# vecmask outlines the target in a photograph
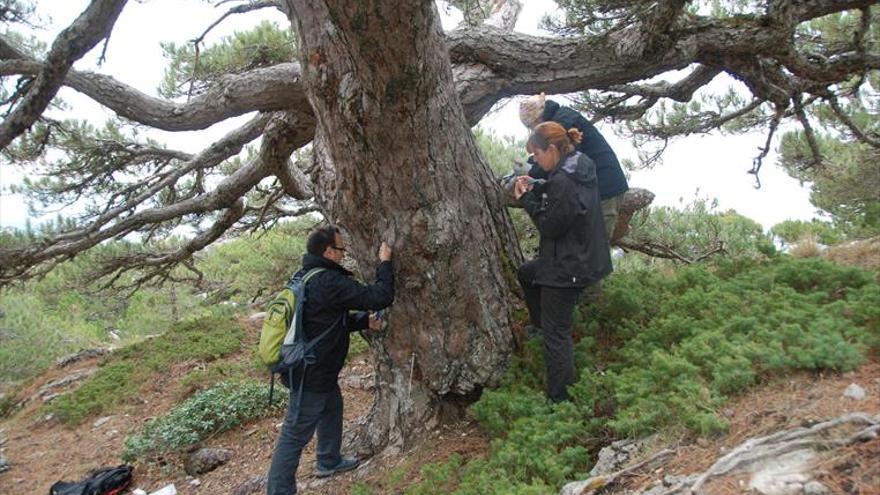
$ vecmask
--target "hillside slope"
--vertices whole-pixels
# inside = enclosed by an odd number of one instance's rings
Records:
[[[880,294],[875,276],[819,262],[786,258],[767,263],[685,268],[672,273],[635,272],[610,279],[601,305],[579,309],[575,327],[579,377],[572,403],[550,407],[541,395],[543,366],[540,340],[529,339],[513,360],[506,380],[460,418],[453,418],[406,452],[390,451],[353,472],[327,481],[311,478],[313,447],[307,449],[300,473],[304,493],[507,493],[555,493],[566,481],[585,478],[600,448],[614,441],[660,432],[644,455],[670,448],[676,453],[657,467],[635,471],[621,487],[665,491],[664,477],[699,473],[745,439],[831,419],[851,411],[880,415],[880,358],[878,352]],[[0,422],[0,453],[12,467],[0,474],[0,493],[46,493],[54,481],[82,479],[89,470],[121,463],[125,436],[137,434],[153,419],[163,417],[214,385],[232,380],[266,383],[251,351],[258,338],[258,320],[214,317],[196,323],[184,322],[152,340],[50,369],[17,392],[18,409]],[[193,480],[183,471],[188,452],[152,454],[153,462],[137,462],[135,486],[151,492],[173,482],[180,493],[261,493],[260,478],[265,474],[284,412],[279,407],[238,427],[204,438],[197,446],[225,448],[232,453],[229,462]],[[836,493],[870,493],[877,484],[877,438],[830,451],[814,474]],[[351,430],[370,408],[373,378],[369,354],[353,355],[340,378],[346,401],[346,429]],[[735,477],[712,480],[710,493],[734,493],[749,480]],[[843,397],[844,390],[855,382],[866,394],[860,400]]]
[[[155,377],[136,404],[129,404],[121,412],[90,420],[73,429],[64,426],[40,413],[39,389],[65,376],[75,376],[97,368],[99,358],[87,358],[65,368],[54,368],[22,390],[21,397],[35,397],[11,418],[2,422],[3,450],[12,467],[0,475],[0,494],[47,493],[54,481],[79,479],[92,469],[119,464],[124,436],[139,429],[148,420],[170,409],[178,398],[166,392],[189,369],[205,364],[194,362],[178,365]],[[637,472],[623,485],[628,490],[662,485],[662,479],[704,471],[723,453],[748,438],[819,421],[853,411],[880,414],[880,363],[876,357],[856,371],[843,374],[829,373],[819,375],[803,373],[779,379],[731,402],[721,412],[731,423],[730,432],[714,440],[698,439],[686,433],[677,438],[666,437],[653,443],[652,449],[675,448],[676,454],[660,468],[644,473]],[[454,454],[467,459],[488,452],[488,440],[476,424],[464,418],[461,423],[442,427],[414,451],[372,460],[356,472],[328,480],[312,478],[309,467],[314,460],[313,444],[307,449],[301,471],[302,493],[349,493],[356,482],[376,493],[399,493],[419,479],[419,468],[426,463],[442,461]],[[204,446],[230,449],[234,455],[228,463],[199,477],[198,485],[182,470],[183,457],[168,457],[166,465],[136,465],[135,486],[154,491],[172,482],[181,494],[234,493],[241,485],[265,474],[281,420],[280,414],[233,429],[204,442]],[[827,453],[815,469],[815,478],[823,480],[833,493],[875,493],[880,484],[880,439]],[[370,380],[367,356],[360,356],[347,365],[341,380],[346,401],[346,424],[348,428],[367,412],[372,395],[358,386]],[[708,493],[741,493],[748,476],[742,473],[718,479],[707,485]],[[857,383],[867,392],[864,400],[844,399],[843,392],[850,383]],[[247,350],[223,358],[230,362],[247,360]],[[247,324],[248,341],[254,341],[258,328],[253,323]],[[262,493],[259,488],[249,493]]]

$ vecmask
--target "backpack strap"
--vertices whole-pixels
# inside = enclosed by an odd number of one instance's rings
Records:
[[[344,314],[338,319],[323,332],[319,335],[313,339],[306,343],[305,348],[306,352],[310,351],[339,324],[345,315]]]
[[[326,268],[320,267],[316,267],[309,270],[304,274],[301,277],[303,284],[307,283],[309,279],[310,279],[315,275],[321,272],[326,270]],[[287,287],[292,289],[292,282],[297,278],[294,274],[288,281],[286,285]]]
[[[342,318],[340,318],[318,336],[306,343],[305,348],[306,352],[311,351],[323,338],[327,336],[334,327],[337,326]],[[275,372],[270,370],[270,380],[269,401],[271,405],[274,390],[275,376]],[[304,379],[304,375],[299,381],[297,395],[295,404],[298,406],[301,396]],[[293,368],[290,368],[289,372],[288,384],[293,385]],[[304,373],[310,362],[306,361],[303,364],[303,371]]]
[[[320,267],[315,267],[317,268],[310,269],[303,277],[303,284],[305,285],[308,281],[311,278],[315,275],[327,269]]]
[[[305,286],[310,279],[315,275],[327,269],[320,267],[309,269],[300,279]],[[282,300],[286,309],[285,314],[289,315],[290,319],[285,320],[288,328],[290,327],[295,308],[291,307],[287,300]],[[292,291],[293,291],[293,281],[297,278],[294,274],[284,286]]]

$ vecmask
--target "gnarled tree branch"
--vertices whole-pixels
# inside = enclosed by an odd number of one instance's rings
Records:
[[[302,114],[303,119],[312,113],[301,86],[301,74],[299,64],[294,62],[281,64],[224,77],[211,86],[209,90],[186,103],[179,103],[149,96],[109,76],[90,72],[70,71],[65,80],[66,85],[82,93],[115,112],[121,117],[155,128],[170,131],[183,131],[203,129],[227,119],[253,111],[271,111],[294,109]],[[39,72],[43,67],[42,63],[31,60],[8,60],[0,63],[0,75],[23,74],[31,75]]]
[[[126,0],[93,0],[87,9],[67,28],[55,39],[47,57],[46,62],[23,98],[15,109],[0,125],[0,149],[5,148],[14,139],[29,128],[39,117],[63,84],[66,74],[75,61],[79,59],[102,39],[108,36],[118,16],[126,4]]]
[[[828,102],[834,114],[850,131],[856,139],[875,148],[880,148],[880,136],[870,134],[861,129],[843,110],[840,106],[838,99],[834,95],[830,95],[823,98]]]
[[[615,85],[600,89],[606,89],[615,92],[622,93],[627,96],[634,96],[666,98],[681,102],[689,102],[696,91],[713,80],[722,70],[716,67],[700,65],[687,76],[674,84],[664,81],[647,85]]]
[[[122,237],[134,231],[188,215],[202,214],[221,209],[228,208],[261,180],[273,172],[272,168],[258,159],[234,172],[218,184],[213,191],[165,206],[137,210],[138,206],[190,171],[217,163],[238,153],[246,143],[258,136],[267,117],[258,117],[241,128],[226,136],[186,163],[180,165],[178,170],[118,207],[107,210],[82,228],[52,236],[27,247],[15,249],[0,249],[0,284],[41,274],[38,265],[67,259],[108,239]]]
[[[199,233],[182,246],[173,251],[165,253],[136,253],[124,255],[102,260],[102,267],[92,275],[97,279],[111,278],[103,283],[104,288],[117,287],[133,292],[144,285],[152,282],[157,279],[160,284],[172,277],[172,272],[179,264],[184,263],[199,276],[196,282],[201,279],[201,275],[191,262],[193,254],[203,249],[223,236],[245,214],[245,203],[243,199],[239,199],[209,228]],[[140,270],[144,272],[132,281],[121,286],[117,284],[123,274],[132,270]]]
[[[659,2],[639,2],[634,14],[607,33],[561,38],[530,36],[485,26],[447,33],[446,42],[459,98],[469,123],[476,123],[498,100],[518,94],[565,93],[599,88],[623,94],[607,101],[603,114],[624,118],[640,117],[663,97],[685,102],[722,70],[743,81],[757,98],[743,108],[724,114],[706,112],[693,122],[697,133],[753,112],[766,100],[785,110],[784,117],[794,115],[810,125],[797,109],[789,110],[803,93],[816,95],[827,89],[831,72],[836,82],[878,67],[878,56],[863,42],[867,32],[854,34],[854,50],[804,58],[786,47],[791,35],[778,24],[796,23],[844,10],[870,8],[877,0],[816,0],[808,2],[779,2],[764,15],[717,19],[682,13],[686,0],[666,0]],[[19,268],[71,256],[102,241],[177,218],[230,208],[234,201],[252,189],[263,177],[274,176],[287,195],[303,199],[312,197],[308,179],[289,159],[293,151],[311,141],[315,132],[315,119],[304,91],[299,63],[285,63],[222,78],[211,86],[206,93],[184,104],[148,96],[106,75],[66,70],[59,74],[64,83],[132,121],[171,131],[202,129],[220,121],[255,110],[284,112],[267,125],[259,160],[253,161],[222,182],[217,189],[161,207],[140,210],[107,208],[96,223],[40,244],[47,254],[37,257],[21,252],[14,257]],[[49,64],[29,59],[6,40],[0,39],[0,74],[36,76],[48,70]],[[691,74],[677,83],[632,84],[637,81],[700,63]],[[275,202],[260,205],[258,218],[270,218]],[[636,45],[650,49],[639,49],[640,57],[618,57]],[[647,30],[620,28],[626,22],[655,27]],[[156,193],[159,182],[176,174],[171,173],[144,189]],[[5,269],[13,258],[10,253],[0,253]],[[605,2],[622,10],[632,2]],[[632,105],[631,97],[643,98]],[[129,204],[142,204],[146,197]],[[9,279],[5,270],[0,281]]]

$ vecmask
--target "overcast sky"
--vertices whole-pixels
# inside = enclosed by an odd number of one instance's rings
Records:
[[[772,151],[765,160],[761,175],[762,189],[754,189],[754,177],[746,173],[765,138],[761,133],[740,136],[720,136],[690,137],[673,142],[666,151],[663,164],[651,170],[631,171],[630,186],[647,188],[656,194],[655,205],[675,205],[693,200],[694,196],[718,198],[720,210],[732,209],[757,221],[767,228],[785,219],[810,219],[817,215],[808,200],[809,192],[775,165],[776,154]],[[156,95],[166,62],[159,46],[160,41],[183,43],[197,36],[223,13],[228,4],[215,9],[205,0],[152,0],[144,2],[129,2],[114,28],[107,54],[107,60],[101,68],[94,65],[102,45],[75,64],[74,68],[106,73],[148,94]],[[214,126],[206,131],[175,133],[156,131],[149,135],[178,150],[195,152],[248,118],[244,116]],[[50,22],[50,28],[38,34],[48,43],[86,7],[87,0],[42,0],[37,2],[39,15]],[[3,162],[0,166],[0,226],[23,226],[28,214],[22,199],[8,194],[8,185],[21,180],[21,173]],[[526,129],[519,123],[516,99],[499,104],[479,125],[497,136],[526,137]],[[236,30],[245,30],[268,18],[286,24],[286,17],[270,8],[260,11],[229,18],[206,38],[208,44]],[[112,113],[74,91],[65,88],[59,94],[75,109],[77,118],[86,118],[99,124],[112,117]],[[538,35],[537,25],[544,14],[556,7],[551,0],[528,0],[517,24],[517,30]],[[621,158],[637,161],[637,153],[628,141],[618,138],[609,126],[599,124],[600,128]],[[442,9],[446,29],[455,26],[459,17]],[[722,87],[729,83],[726,79],[712,83]]]

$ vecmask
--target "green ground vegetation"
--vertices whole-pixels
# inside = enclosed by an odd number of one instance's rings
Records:
[[[75,425],[93,416],[114,411],[126,404],[136,403],[143,386],[153,382],[153,377],[167,371],[173,365],[186,362],[209,362],[240,349],[244,332],[240,325],[228,316],[203,316],[179,323],[160,336],[122,348],[110,355],[83,385],[49,403],[44,409],[64,424]]]
[[[272,296],[298,266],[305,249],[305,235],[314,224],[313,220],[306,219],[278,226],[271,231],[249,235],[212,247],[196,260],[204,278],[199,287],[181,283],[142,288],[129,297],[124,291],[99,289],[93,278],[102,257],[140,249],[136,243],[110,243],[60,266],[41,279],[28,282],[0,291],[0,392],[41,373],[60,357],[88,347],[122,347],[139,342],[146,337],[163,334],[176,323],[184,319],[215,311],[222,306],[234,309],[250,303],[260,303]],[[0,247],[28,241],[28,233],[0,232]]]
[[[148,422],[140,432],[126,437],[122,457],[125,462],[155,460],[166,454],[179,451],[196,444],[207,438],[269,414],[277,414],[286,404],[285,394],[275,394],[272,403],[268,399],[268,390],[266,386],[252,381],[224,381],[206,390],[198,392],[165,414]]]
[[[531,339],[514,358],[501,387],[485,392],[471,410],[492,438],[488,457],[469,461],[457,457],[421,468],[423,482],[405,489],[406,493],[429,493],[432,486],[444,486],[450,494],[521,494],[556,493],[565,482],[586,477],[597,449],[615,438],[638,437],[657,432],[689,430],[692,434],[711,436],[725,431],[727,424],[718,412],[727,399],[771,378],[794,372],[848,371],[858,366],[880,343],[880,290],[875,275],[816,259],[798,259],[783,254],[762,260],[725,260],[718,263],[687,266],[674,271],[641,269],[616,273],[607,280],[600,303],[576,310],[575,349],[579,379],[570,389],[572,401],[557,405],[547,404],[543,392],[545,374],[541,339]],[[370,493],[369,487],[360,486],[361,493]]]
[[[445,462],[421,466],[420,484],[408,485],[399,471],[382,485],[408,493],[512,493],[553,493],[565,482],[586,476],[596,450],[613,439],[673,430],[711,437],[726,430],[725,419],[717,413],[728,399],[764,381],[793,372],[836,372],[854,369],[880,346],[880,288],[876,275],[813,258],[801,259],[778,253],[759,225],[732,212],[717,212],[710,201],[698,199],[680,208],[657,208],[636,229],[696,255],[721,238],[727,251],[698,264],[655,263],[633,252],[615,260],[617,271],[606,280],[600,301],[576,309],[574,331],[578,381],[570,388],[572,402],[552,406],[545,401],[543,347],[540,338],[530,340],[514,355],[500,387],[485,391],[470,411],[492,439],[487,456],[477,459],[450,458]],[[238,307],[267,300],[297,267],[312,220],[302,220],[212,246],[197,259],[206,281],[198,289],[177,285],[143,289],[129,299],[91,289],[87,282],[97,259],[87,254],[57,268],[42,279],[3,292],[0,304],[0,382],[22,381],[45,369],[58,356],[85,347],[107,343],[110,328],[121,336],[121,345],[82,386],[47,405],[45,409],[69,425],[135,404],[142,387],[178,363],[188,371],[168,385],[184,402],[130,437],[126,444],[127,458],[149,460],[184,448],[205,437],[254,418],[248,413],[269,414],[264,387],[253,382],[266,375],[254,358],[241,359],[244,331],[232,316]],[[502,172],[514,155],[509,146],[496,146],[486,154],[494,169]],[[528,221],[512,212],[522,244],[528,254]],[[815,226],[788,225],[773,234],[781,236]],[[355,336],[352,352],[363,352],[367,344]],[[355,493],[371,493],[375,489],[363,484],[354,487]],[[27,240],[0,236],[0,244]],[[126,250],[134,247],[109,245],[100,249]]]
[[[162,334],[175,321],[204,309],[193,288],[184,286],[148,287],[127,298],[119,291],[101,290],[89,282],[99,252],[85,255],[58,267],[43,278],[5,289],[0,294],[0,390],[39,374],[60,357],[90,347],[122,346],[142,340],[146,336]]]

